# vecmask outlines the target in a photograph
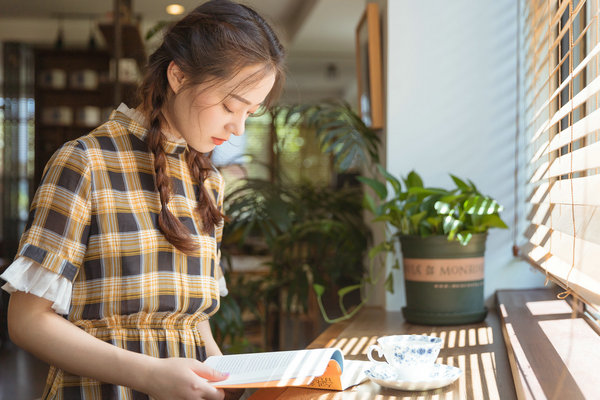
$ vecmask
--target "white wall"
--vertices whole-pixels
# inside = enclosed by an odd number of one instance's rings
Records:
[[[514,259],[511,253],[514,203],[513,192],[515,120],[516,110],[516,2],[512,0],[434,0],[425,2],[402,0],[387,0],[384,35],[387,39],[387,53],[384,59],[387,72],[386,97],[386,150],[387,168],[396,175],[404,176],[413,169],[420,173],[427,185],[446,186],[452,184],[448,173],[471,179],[483,193],[493,196],[505,207],[502,216],[511,230],[490,230],[486,252],[485,295],[489,305],[496,289],[535,287],[543,286],[544,277],[523,262]],[[398,310],[404,303],[403,287],[394,294],[386,297],[387,309]],[[399,273],[395,282],[403,282]],[[524,223],[520,223],[520,232],[524,227]]]

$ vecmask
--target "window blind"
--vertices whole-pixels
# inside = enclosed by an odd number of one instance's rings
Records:
[[[526,178],[527,190],[527,216],[529,224],[525,232],[527,243],[521,247],[521,254],[533,264],[542,268],[548,276],[591,305],[600,305],[600,111],[600,38],[599,0],[523,0],[520,48],[523,52],[524,64],[521,68],[524,88],[523,109],[525,142],[521,142],[527,158]]]

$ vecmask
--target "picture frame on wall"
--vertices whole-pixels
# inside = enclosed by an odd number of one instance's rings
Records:
[[[362,120],[367,126],[373,129],[383,129],[382,69],[381,36],[378,5],[375,3],[368,3],[356,29],[356,65],[358,89],[358,101],[359,113]]]

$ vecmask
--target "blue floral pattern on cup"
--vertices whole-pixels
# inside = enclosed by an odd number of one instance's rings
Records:
[[[427,375],[433,366],[438,355],[442,344],[442,339],[437,337],[422,335],[394,335],[381,337],[377,340],[378,344],[369,346],[366,354],[371,362],[392,366],[401,378],[411,380],[421,376]],[[374,349],[380,357],[383,354],[387,363],[375,360],[372,356]]]

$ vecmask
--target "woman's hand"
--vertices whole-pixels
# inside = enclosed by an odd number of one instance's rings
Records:
[[[196,400],[201,399],[222,400],[224,396],[223,390],[214,388],[209,382],[220,381],[227,377],[195,359],[179,358],[157,358],[119,348],[92,336],[55,313],[51,307],[52,302],[29,293],[17,291],[11,295],[8,312],[8,326],[12,341],[48,363],[77,375],[86,376],[99,381],[129,387],[148,394],[159,400]]]
[[[224,399],[224,391],[213,387],[209,382],[221,381],[227,378],[228,374],[224,374],[217,371],[197,360],[185,358],[174,358],[158,359],[158,358],[153,361],[145,392],[157,400],[196,400],[201,399],[220,400]]]

